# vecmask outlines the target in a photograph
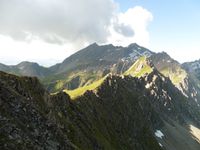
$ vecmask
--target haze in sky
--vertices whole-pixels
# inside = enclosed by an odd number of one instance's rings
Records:
[[[175,59],[181,62],[190,61],[200,58],[200,0],[169,0],[165,1],[153,0],[89,0],[85,1],[81,0],[28,0],[14,0],[10,1],[6,0],[0,0],[0,63],[11,64],[16,64],[22,61],[33,61],[45,66],[49,66],[59,62],[75,52],[88,45],[95,42],[99,44],[110,44],[126,46],[132,43],[137,43],[142,46],[146,47],[155,52],[164,51],[171,55]]]

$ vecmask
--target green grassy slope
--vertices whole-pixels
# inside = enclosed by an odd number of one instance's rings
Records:
[[[164,75],[165,77],[169,77],[172,82],[175,86],[179,87],[181,83],[183,83],[185,78],[188,76],[187,72],[184,70],[178,62],[174,60],[167,54],[163,52],[164,53],[159,53],[151,56],[150,58],[152,62],[158,71]]]
[[[60,91],[64,89],[69,89],[71,90],[88,85],[102,78],[104,74],[100,71],[95,71],[97,72],[91,71],[78,70],[67,73],[63,73],[55,76],[50,76],[42,80],[42,82],[45,86],[51,92],[55,92]]]
[[[126,75],[130,75],[134,77],[140,77],[144,75],[144,74],[148,74],[152,72],[153,70],[153,68],[148,64],[147,59],[147,58],[143,56],[144,57],[140,57],[127,71],[123,74]]]
[[[62,90],[65,92],[69,94],[72,99],[73,99],[84,94],[86,91],[90,90],[94,90],[99,86],[101,85],[104,80],[107,76],[104,77],[88,85],[81,87],[78,88],[73,90],[66,90],[68,89]]]
[[[146,57],[141,57],[124,73],[122,74],[125,75],[130,75],[134,77],[140,77],[146,74],[148,74],[152,72],[153,70],[153,68],[149,65]],[[99,78],[101,79],[95,81],[90,84],[77,88],[73,90],[69,90],[65,89],[63,91],[69,94],[72,99],[74,99],[79,96],[83,95],[87,90],[94,90],[103,83],[104,79],[109,75],[107,75],[102,78]],[[61,85],[62,87],[62,82]]]

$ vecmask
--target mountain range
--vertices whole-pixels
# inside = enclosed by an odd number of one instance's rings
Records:
[[[15,66],[0,65],[0,102],[0,149],[74,149],[80,150],[84,149],[99,150],[128,150],[132,149],[139,150],[196,150],[200,149],[200,82],[199,74],[200,70],[200,61],[190,62],[181,64],[172,58],[165,52],[159,53],[155,53],[134,43],[126,47],[107,45],[100,46],[94,43],[65,59],[62,63],[46,68],[35,63],[27,62],[23,62]]]
[[[127,47],[116,47],[112,45],[106,45],[100,46],[95,43],[83,49],[69,57],[65,59],[62,63],[52,66],[48,68],[43,67],[35,63],[27,62],[23,62],[15,66],[0,65],[0,70],[18,75],[29,76],[35,76],[41,79],[41,81],[49,91],[54,92],[64,89],[74,89],[82,86],[87,85],[101,78],[110,72],[117,73],[121,73],[125,71],[137,59],[142,56],[150,56],[154,53],[145,48],[140,46],[136,44],[131,44]]]

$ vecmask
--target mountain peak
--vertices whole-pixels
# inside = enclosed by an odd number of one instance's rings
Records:
[[[39,64],[34,62],[24,61],[20,63],[15,66],[39,66]]]
[[[86,47],[86,48],[91,47],[98,47],[99,45],[95,42],[91,44]]]
[[[133,47],[140,46],[136,43],[132,43],[127,46],[129,47]]]

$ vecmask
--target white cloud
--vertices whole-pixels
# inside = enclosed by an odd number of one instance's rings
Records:
[[[37,62],[41,64],[41,65],[48,66],[53,65],[63,60],[75,51],[73,45],[67,44],[60,45],[48,43],[38,39],[35,39],[28,43],[26,42],[20,41],[16,41],[9,37],[4,36],[0,35],[0,63],[8,64],[10,65],[14,65],[22,61],[28,61]]]
[[[81,45],[86,42],[105,42],[106,37],[109,33],[107,32],[107,28],[110,24],[110,18],[112,18],[113,12],[115,8],[115,3],[111,0],[52,0],[0,0],[0,34],[8,35],[17,40],[26,40],[27,35],[33,35],[29,38],[39,37],[47,42],[52,43],[69,43],[73,42],[80,46]]]
[[[60,62],[66,57],[91,43],[96,42],[100,44],[111,43],[118,45],[126,45],[135,42],[144,46],[148,46],[149,40],[149,34],[147,30],[147,27],[149,23],[153,18],[152,14],[144,8],[138,6],[129,9],[124,13],[117,12],[117,3],[112,0],[66,0],[0,0],[0,63],[15,64],[25,60],[38,62],[44,65],[51,65],[56,63],[54,62]]]
[[[143,46],[149,46],[149,42],[150,38],[149,37],[149,33],[147,29],[148,25],[153,19],[153,15],[147,10],[142,7],[138,6],[136,6],[136,7],[128,9],[125,13],[121,13],[116,16],[117,17],[112,20],[112,24],[109,29],[111,33],[111,34],[108,38],[108,42],[117,45],[121,45],[126,46],[131,43],[135,42]],[[133,34],[131,35],[122,34],[122,32],[118,32],[120,31],[114,27],[117,25],[120,26],[124,28],[131,33],[131,30]]]

